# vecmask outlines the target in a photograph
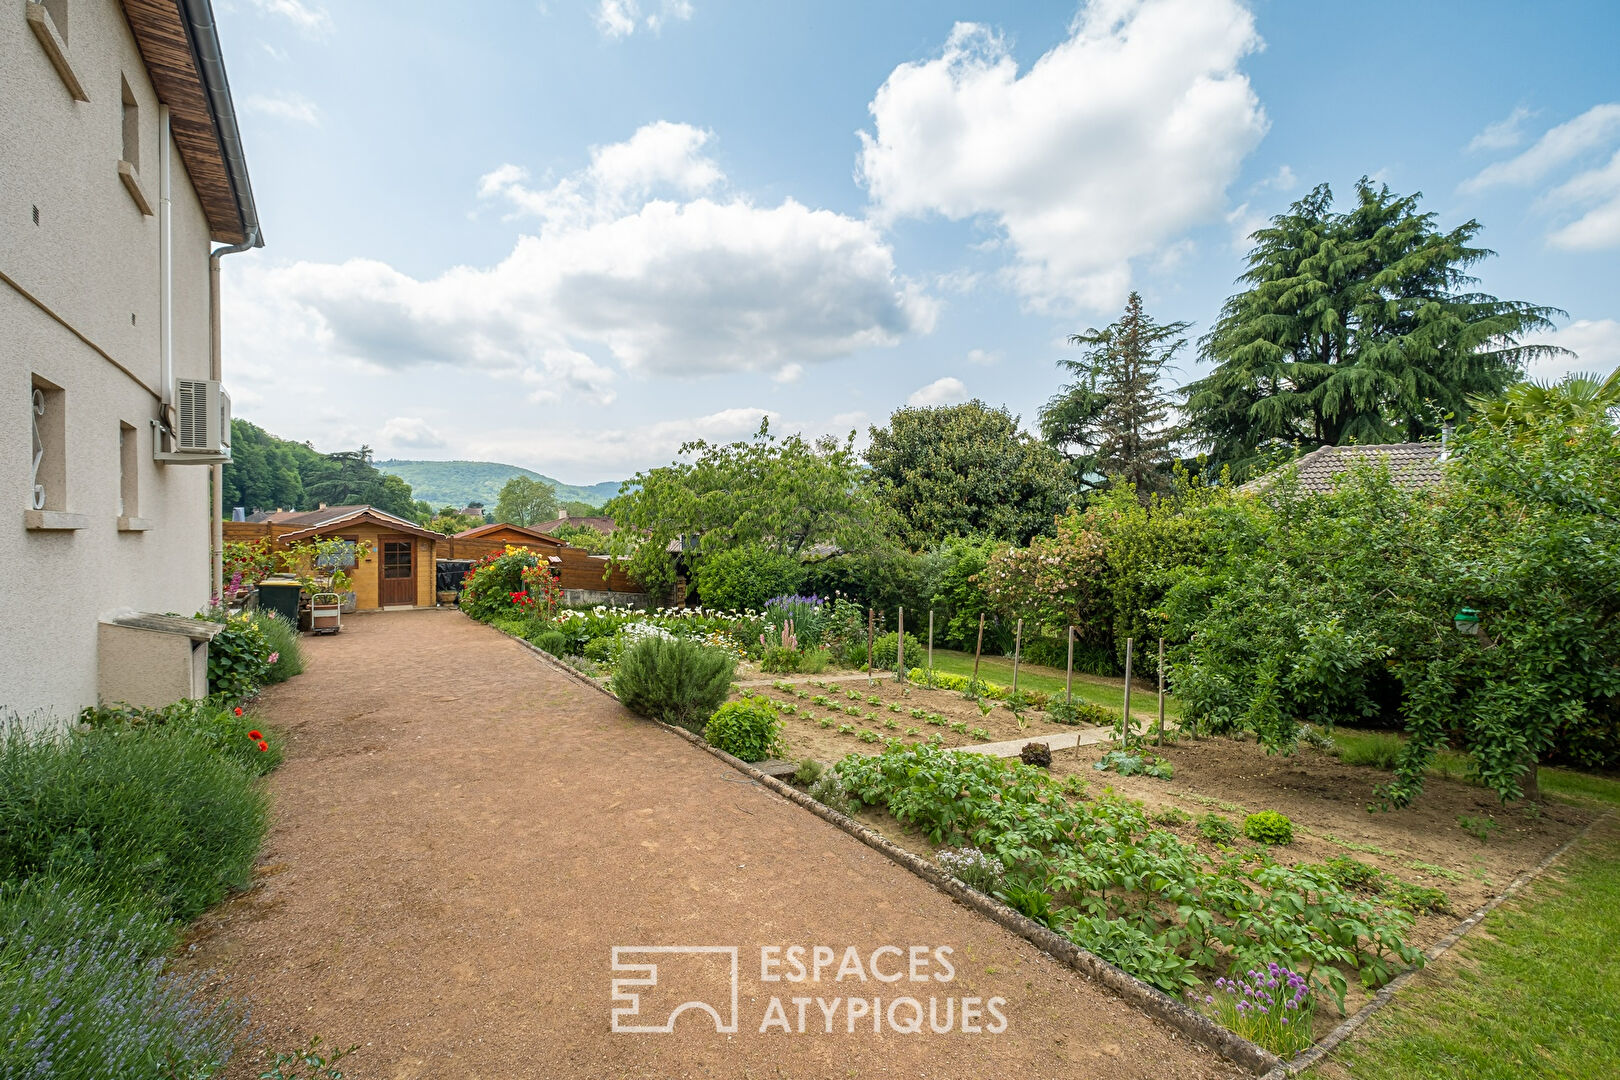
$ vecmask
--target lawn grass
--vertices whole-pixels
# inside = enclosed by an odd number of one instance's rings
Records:
[[[1542,766],[1537,777],[1542,793],[1567,801],[1620,807],[1620,780],[1561,768]],[[1332,733],[1339,759],[1348,765],[1363,765],[1392,770],[1405,737],[1397,733],[1336,728]],[[1427,772],[1431,776],[1471,783],[1468,755],[1455,749],[1441,749]]]
[[[1352,1039],[1306,1076],[1319,1080],[1341,1077],[1413,1080],[1453,1077],[1486,1080],[1620,1076],[1620,891],[1620,825],[1611,820],[1601,823],[1572,853],[1565,864],[1498,909],[1429,971],[1419,976]],[[1555,782],[1589,798],[1620,805],[1620,782],[1544,769],[1543,784],[1555,773]]]
[[[1076,672],[1072,689],[1076,698],[1117,710],[1123,707],[1123,679],[1098,676]],[[1065,688],[1065,676],[1063,670],[1025,663],[1019,667],[1019,689],[1036,690],[1062,695]],[[971,677],[975,660],[971,653],[935,648],[934,665],[937,671]],[[1011,685],[1013,661],[1010,657],[983,656],[980,663],[980,678],[1002,685]],[[1133,690],[1132,711],[1140,717],[1157,717],[1157,691],[1143,689],[1139,682]],[[1166,716],[1173,718],[1179,717],[1179,705],[1173,696],[1166,695]],[[916,666],[926,666],[926,652],[916,657]],[[908,652],[908,667],[912,661]]]

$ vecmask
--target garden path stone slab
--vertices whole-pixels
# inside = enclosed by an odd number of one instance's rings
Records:
[[[306,640],[307,674],[265,691],[257,713],[288,734],[287,762],[267,779],[274,821],[252,889],[204,917],[192,931],[186,969],[215,969],[250,996],[264,1041],[287,1050],[318,1034],[326,1045],[361,1047],[344,1068],[352,1077],[419,1078],[932,1078],[1233,1078],[1237,1071],[804,808],[540,660],[517,642],[452,610],[356,617],[339,636]],[[714,946],[738,949],[735,1031],[722,1033],[700,1009],[681,1011],[670,1033],[615,1033],[612,979],[635,979],[657,963],[663,984],[619,987],[637,996],[645,1026],[659,1026],[681,1002],[704,1000],[729,1019],[728,953],[625,953],[612,971],[615,947]],[[820,983],[767,980],[760,949],[794,945],[834,949],[844,980],[825,967]],[[923,1032],[904,1035],[847,1007],[851,999],[880,1000],[882,1010],[904,996],[924,1006]],[[956,1010],[952,1034],[930,1034],[925,1019],[929,998]],[[988,998],[1001,998],[1006,1030],[991,1035]],[[962,1031],[962,1005],[981,1012],[977,1034]],[[904,966],[919,946],[922,981],[912,983]],[[951,977],[929,960],[948,945]],[[768,1025],[771,998],[780,999],[783,1024]],[[265,1065],[247,1060],[232,1075],[256,1075]]]
[[[1098,744],[1111,741],[1114,737],[1109,729],[1095,728],[997,742],[965,745],[956,749],[961,751],[998,757],[1018,757],[1024,747],[1030,743],[1042,743],[1053,751],[1071,749],[1077,746]]]

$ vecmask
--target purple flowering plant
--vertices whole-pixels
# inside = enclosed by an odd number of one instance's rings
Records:
[[[1216,980],[1213,994],[1204,995],[1204,1004],[1223,1025],[1238,1034],[1284,1058],[1290,1058],[1312,1044],[1313,1000],[1306,976],[1271,961],[1263,968],[1252,968],[1237,978],[1223,977]]]

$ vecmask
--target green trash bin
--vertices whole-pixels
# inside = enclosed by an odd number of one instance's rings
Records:
[[[283,579],[272,577],[261,581],[258,586],[259,609],[274,612],[283,618],[294,628],[298,627],[301,586],[296,578]]]

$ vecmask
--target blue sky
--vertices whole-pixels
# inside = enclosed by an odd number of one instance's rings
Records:
[[[226,260],[226,377],[239,415],[326,451],[368,443],[381,456],[502,460],[586,484],[666,462],[683,440],[743,437],[767,414],[776,429],[862,434],[898,406],[979,398],[1033,419],[1057,385],[1066,334],[1111,320],[1134,287],[1157,317],[1207,329],[1242,269],[1243,236],[1320,181],[1346,199],[1361,174],[1424,197],[1444,228],[1476,217],[1497,256],[1479,270],[1486,290],[1568,310],[1553,339],[1581,355],[1532,374],[1620,365],[1620,84],[1611,44],[1620,38],[1620,6],[1609,2],[1304,4],[1267,0],[1093,0],[1092,4],[678,0],[497,0],[470,6],[394,0],[215,0],[268,247]],[[1189,348],[1176,381],[1202,373]]]

